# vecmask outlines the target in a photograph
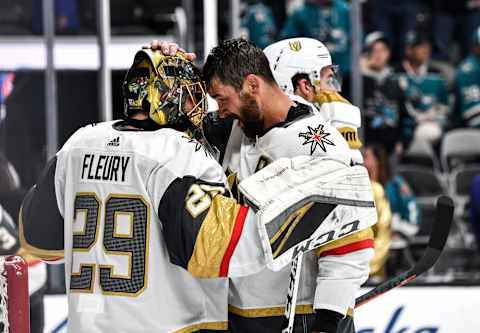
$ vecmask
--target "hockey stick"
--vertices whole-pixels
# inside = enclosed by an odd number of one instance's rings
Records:
[[[431,232],[427,249],[416,265],[409,270],[383,283],[366,293],[356,298],[355,307],[360,306],[393,289],[408,283],[431,268],[436,262],[440,256],[446,242],[450,229],[453,217],[454,204],[451,198],[447,196],[442,196],[437,200],[436,209],[436,217]],[[297,295],[300,276],[303,252],[300,252],[293,262],[290,276],[289,287],[287,295],[285,318],[285,327],[281,333],[289,333],[293,332],[293,327]]]
[[[428,245],[423,255],[417,263],[410,270],[388,280],[366,293],[356,298],[355,307],[358,307],[395,288],[406,284],[410,282],[420,275],[432,268],[440,256],[445,245],[450,229],[452,223],[454,207],[452,199],[447,196],[442,196],[437,200],[436,209],[436,217],[431,232]]]
[[[300,252],[296,257],[292,263],[289,282],[289,288],[288,288],[286,305],[285,314],[286,328],[282,330],[282,333],[293,333],[295,313],[298,289],[300,278],[301,269],[303,258],[303,252]]]

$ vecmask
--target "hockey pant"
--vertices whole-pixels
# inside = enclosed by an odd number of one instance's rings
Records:
[[[249,318],[247,318],[231,313],[229,313],[229,333],[248,333],[252,332],[271,333],[280,333],[285,323],[283,316]],[[315,318],[314,314],[299,314],[295,316],[294,333],[311,333],[312,331]],[[340,322],[336,333],[355,333],[354,322],[352,316],[347,316],[340,321]]]

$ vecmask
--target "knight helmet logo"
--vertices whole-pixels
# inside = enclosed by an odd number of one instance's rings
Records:
[[[301,50],[302,46],[300,41],[298,40],[294,40],[296,41],[291,41],[289,42],[289,46],[291,50],[297,52]]]

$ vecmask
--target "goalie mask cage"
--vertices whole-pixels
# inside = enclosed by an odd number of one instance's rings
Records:
[[[0,292],[1,296],[0,301],[0,333],[29,333],[29,303],[28,280],[28,267],[24,259],[18,256],[10,256],[8,257],[0,256]]]

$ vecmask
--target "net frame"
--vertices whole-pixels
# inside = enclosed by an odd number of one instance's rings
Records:
[[[29,333],[30,329],[29,297],[28,286],[28,265],[22,257],[18,256],[0,256],[0,333]]]
[[[4,275],[5,269],[5,257],[1,256],[0,259],[0,272],[2,272],[0,275],[0,332],[9,333],[8,308],[8,288],[7,277],[5,273]]]

